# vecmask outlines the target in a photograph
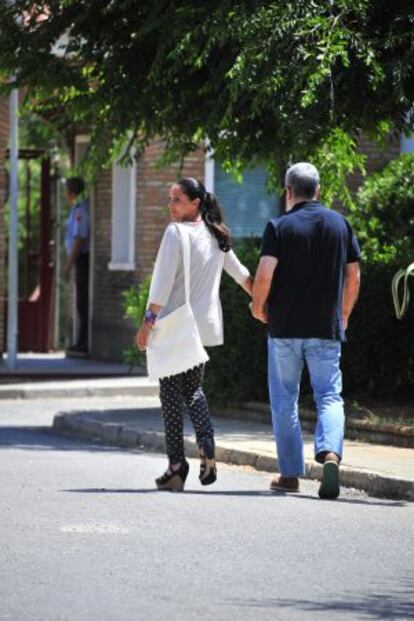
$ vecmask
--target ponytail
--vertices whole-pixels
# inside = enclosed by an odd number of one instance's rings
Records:
[[[230,232],[223,220],[223,216],[222,211],[216,198],[212,193],[206,191],[205,199],[201,206],[201,214],[204,221],[211,234],[216,238],[220,249],[224,252],[229,252],[231,248]]]
[[[220,249],[224,252],[229,252],[232,248],[230,231],[225,224],[222,210],[214,194],[207,192],[203,184],[199,181],[193,178],[185,178],[178,182],[178,184],[186,195],[192,200],[196,198],[200,198],[200,212],[203,220],[211,234],[216,238]]]

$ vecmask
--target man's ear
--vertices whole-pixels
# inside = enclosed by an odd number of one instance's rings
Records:
[[[316,191],[315,196],[316,200],[319,200],[320,196],[320,185],[318,185]]]
[[[286,198],[287,200],[291,200],[292,196],[292,189],[288,186],[287,185],[285,189],[286,191]]]

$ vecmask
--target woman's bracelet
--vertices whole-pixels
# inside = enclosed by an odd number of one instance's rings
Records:
[[[145,312],[144,319],[144,323],[149,325],[153,328],[157,319],[157,314],[156,314],[152,311],[149,309]]]

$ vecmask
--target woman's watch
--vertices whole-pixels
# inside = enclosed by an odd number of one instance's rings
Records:
[[[144,318],[144,323],[148,325],[152,328],[153,328],[157,319],[157,314],[156,314],[152,311],[149,309],[145,311]]]

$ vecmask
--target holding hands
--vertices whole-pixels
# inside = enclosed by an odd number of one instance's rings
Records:
[[[256,304],[255,305],[254,301],[249,304],[249,307],[253,317],[263,323],[267,324],[268,322],[268,313],[267,309]]]

